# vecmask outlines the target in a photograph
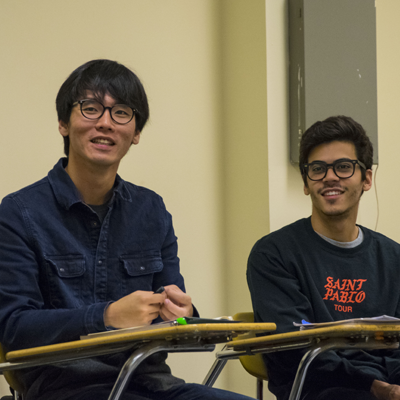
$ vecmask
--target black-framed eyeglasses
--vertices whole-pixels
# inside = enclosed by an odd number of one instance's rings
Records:
[[[101,103],[94,99],[84,99],[73,103],[73,106],[79,104],[82,115],[86,118],[92,120],[96,120],[101,118],[106,110],[109,109],[111,117],[113,121],[119,124],[125,124],[129,123],[138,112],[134,109],[127,105],[123,104],[116,104],[112,107],[106,107]]]
[[[323,180],[326,176],[329,168],[332,168],[335,174],[338,178],[345,179],[349,178],[353,176],[355,171],[355,168],[357,164],[362,168],[366,170],[365,164],[358,160],[354,160],[343,158],[337,160],[330,164],[322,161],[316,161],[309,163],[303,165],[303,169],[306,174],[310,180],[315,181]]]

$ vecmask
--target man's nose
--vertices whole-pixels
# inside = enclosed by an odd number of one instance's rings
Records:
[[[334,167],[332,166],[327,166],[327,172],[325,177],[324,180],[337,180],[339,179],[337,175],[336,175],[334,171]]]
[[[108,128],[112,127],[113,123],[113,120],[111,116],[111,107],[105,107],[104,111],[102,116],[98,119],[97,124],[99,127],[104,126],[102,127]]]

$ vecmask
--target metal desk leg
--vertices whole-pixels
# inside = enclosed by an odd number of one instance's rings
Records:
[[[187,345],[176,345],[169,343],[164,340],[159,341],[154,341],[147,344],[134,351],[125,363],[120,372],[116,382],[108,399],[109,400],[119,400],[124,391],[126,386],[135,370],[140,363],[152,354],[162,351],[174,352],[207,351],[212,351],[216,347],[213,345],[203,345],[199,344]]]
[[[320,345],[313,346],[303,357],[299,365],[296,375],[289,398],[289,400],[299,400],[308,368],[311,362],[320,354],[329,350],[350,349],[362,349],[366,350],[381,349],[391,349],[398,348],[399,344],[396,342],[392,342],[376,341],[372,338],[364,337],[366,338],[360,338],[356,340],[352,340],[344,338],[333,338]]]
[[[317,355],[324,351],[323,347],[318,347],[308,351],[303,357],[299,365],[290,395],[289,400],[299,400],[302,390],[305,378],[308,368],[310,364]]]
[[[208,386],[212,387],[226,364],[228,360],[229,359],[216,359],[211,368],[204,379],[202,384],[206,386]]]
[[[237,359],[238,357],[236,351],[226,350],[226,344],[221,351],[216,354],[216,359],[210,369],[203,381],[202,384],[206,386],[212,387],[222,371],[226,364],[229,359]]]

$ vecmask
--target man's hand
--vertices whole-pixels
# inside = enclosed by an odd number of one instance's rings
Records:
[[[104,316],[104,320],[105,326],[111,326],[115,328],[125,328],[146,325],[150,325],[153,320],[159,316],[162,304],[163,304],[167,296],[165,292],[161,294],[157,294],[147,291],[136,291],[109,305],[105,311]]]
[[[377,380],[374,380],[371,387],[371,393],[379,400],[399,400],[400,398],[400,386],[398,385],[389,384],[385,382]]]
[[[193,308],[192,304],[191,297],[185,293],[175,285],[165,286],[165,293],[167,297],[164,301],[164,303],[161,308],[160,313],[161,318],[166,321],[175,319],[181,317],[189,317],[193,316]]]

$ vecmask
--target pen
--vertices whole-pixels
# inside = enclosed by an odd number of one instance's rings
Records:
[[[166,289],[162,286],[158,288],[154,293],[155,294],[160,294],[164,292],[165,290]]]

